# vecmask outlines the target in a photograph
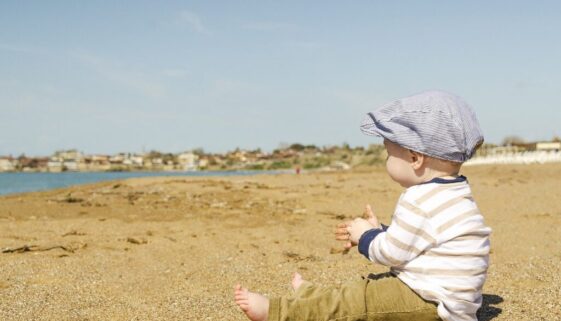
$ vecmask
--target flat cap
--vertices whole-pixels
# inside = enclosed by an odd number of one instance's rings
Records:
[[[374,136],[380,136],[405,148],[436,158],[457,162],[464,162],[472,157],[479,145],[483,143],[484,138],[474,111],[463,99],[458,96],[448,92],[436,90],[431,90],[396,100],[386,104],[380,108],[368,113],[364,119],[360,128],[363,133]]]

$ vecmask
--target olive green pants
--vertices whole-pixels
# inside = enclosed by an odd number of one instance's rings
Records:
[[[440,320],[437,314],[437,304],[425,301],[395,276],[389,273],[384,274],[372,275],[368,278],[347,283],[337,288],[328,288],[315,286],[308,282],[304,282],[292,296],[270,299],[269,314],[268,321],[286,321],[293,320],[298,321],[311,320],[315,321],[334,320],[349,321],[354,320],[375,321],[373,320],[409,321]]]

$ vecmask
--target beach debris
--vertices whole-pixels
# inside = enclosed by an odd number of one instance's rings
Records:
[[[87,243],[71,243],[67,245],[51,245],[47,246],[33,245],[25,245],[17,247],[11,248],[6,248],[2,249],[2,253],[15,253],[34,252],[38,252],[47,251],[55,249],[61,249],[67,252],[73,253],[77,250],[87,247]]]
[[[68,232],[63,234],[62,237],[71,236],[75,235],[78,236],[86,235],[86,233],[77,231],[78,230],[72,230]]]
[[[165,236],[163,237],[173,242],[177,242],[178,241],[174,238],[169,236]]]
[[[107,204],[103,204],[98,202],[93,202],[93,203],[89,200],[87,200],[81,203],[82,208],[83,207],[93,207],[91,206],[98,207],[103,207],[107,206]]]
[[[288,251],[284,251],[283,254],[285,257],[296,262],[305,261],[318,261],[320,260],[319,257],[313,255],[303,256],[297,253]]]
[[[227,207],[228,203],[224,201],[222,202],[214,202],[210,204],[210,207],[213,208],[223,208]]]
[[[72,193],[69,193],[64,196],[53,199],[47,200],[49,202],[69,203],[80,203],[84,202],[84,199],[82,198],[72,196]]]
[[[328,216],[333,219],[338,220],[343,220],[351,218],[351,216],[348,216],[344,214],[340,214],[330,211],[317,211],[316,213],[321,215]]]
[[[338,248],[332,247],[330,250],[330,254],[340,254],[345,255],[349,253],[350,249],[348,248]]]
[[[127,242],[134,244],[140,245],[142,244],[146,244],[148,242],[145,238],[139,237],[128,237],[127,240]]]
[[[71,193],[70,193],[66,195],[66,196],[62,201],[62,202],[71,203],[80,203],[84,201],[84,199],[76,197],[73,197]]]
[[[137,200],[139,200],[144,193],[140,191],[135,191],[137,192],[129,192],[125,197],[128,201],[130,205],[134,205]]]

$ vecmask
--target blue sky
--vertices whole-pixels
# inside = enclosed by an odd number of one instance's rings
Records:
[[[152,149],[175,152],[201,147],[208,151],[221,152],[239,147],[271,150],[284,143],[369,145],[380,141],[361,134],[358,127],[365,113],[390,100],[428,89],[445,89],[463,96],[476,111],[488,142],[499,143],[506,136],[517,135],[529,140],[549,139],[561,133],[561,4],[556,1],[325,1],[316,1],[4,1],[0,3],[0,155],[48,155],[57,149],[77,148],[87,153],[139,152]]]

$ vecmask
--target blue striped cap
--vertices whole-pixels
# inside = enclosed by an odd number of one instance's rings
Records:
[[[397,100],[384,105],[380,108],[367,114],[361,125],[361,131],[367,135],[380,136],[408,149],[436,158],[457,162],[463,162],[472,157],[479,145],[483,143],[483,135],[474,111],[462,98],[447,92],[434,90],[424,92]]]

